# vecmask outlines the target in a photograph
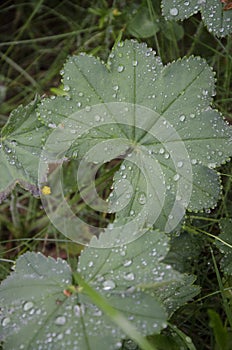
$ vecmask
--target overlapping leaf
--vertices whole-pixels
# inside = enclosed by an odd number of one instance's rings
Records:
[[[25,107],[20,106],[12,112],[8,122],[2,130],[1,135],[0,164],[0,202],[7,196],[14,187],[17,182],[26,189],[29,190],[34,194],[38,194],[38,189],[37,185],[38,181],[38,166],[40,154],[41,153],[42,141],[47,128],[38,121],[35,111],[37,100]]]
[[[225,219],[221,219],[220,224],[221,232],[220,236],[219,236],[222,241],[217,241],[216,244],[220,250],[224,255],[221,261],[221,264],[222,268],[226,274],[231,275],[232,275],[232,219],[226,218]]]
[[[201,10],[202,18],[207,27],[209,31],[218,36],[224,37],[232,32],[232,9],[225,10],[225,5],[219,0],[193,0],[189,1],[183,0],[162,0],[162,10],[163,14],[167,19],[176,20],[182,20],[189,17],[195,13]]]
[[[0,288],[1,311],[1,330],[2,338],[5,342],[4,349],[34,348],[59,349],[108,350],[120,347],[120,340],[127,335],[120,329],[91,301],[84,288],[73,284],[72,273],[67,263],[60,259],[45,258],[42,254],[26,253],[17,260],[15,270],[2,284]],[[87,248],[82,252],[78,266],[78,271],[87,283],[104,297],[114,308],[122,313],[137,329],[143,335],[157,333],[165,326],[168,316],[177,308],[199,292],[199,288],[193,285],[194,278],[183,275],[173,270],[170,265],[165,265],[162,261],[168,250],[167,236],[157,232],[150,232],[132,243],[113,249]],[[107,232],[101,236],[99,240],[107,240]]]
[[[64,86],[69,96],[43,100],[39,108],[40,120],[59,130],[51,143],[53,153],[60,149],[62,136],[61,129],[66,129],[63,139],[70,140],[69,156],[73,152],[81,158],[92,149],[96,149],[91,159],[95,163],[109,161],[113,152],[115,158],[123,154],[125,159],[120,172],[115,175],[115,187],[109,199],[110,204],[115,210],[115,204],[119,203],[117,218],[134,217],[143,210],[142,221],[149,225],[155,224],[157,228],[168,231],[174,229],[184,214],[185,209],[198,210],[215,206],[220,192],[220,181],[217,173],[213,168],[226,161],[231,154],[232,130],[224,121],[218,112],[210,108],[214,89],[214,74],[204,60],[197,57],[184,58],[166,66],[162,65],[159,58],[144,44],[139,44],[134,41],[127,41],[114,47],[106,65],[94,57],[82,55],[69,58],[62,71]],[[133,193],[128,204],[121,209],[120,201],[126,202],[125,195],[122,199],[123,186],[119,187],[126,178],[132,184]],[[143,199],[139,201],[142,193]],[[110,145],[111,140],[115,143]]]

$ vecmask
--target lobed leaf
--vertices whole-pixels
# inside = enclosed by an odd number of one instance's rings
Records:
[[[224,272],[229,275],[232,275],[232,233],[231,235],[232,219],[230,218],[220,219],[220,224],[221,234],[219,235],[219,239],[223,241],[216,241],[217,246],[224,255],[221,261],[221,266]]]
[[[38,121],[35,110],[37,104],[37,100],[25,107],[20,106],[12,112],[7,123],[3,128],[1,132],[0,166],[0,176],[1,180],[0,185],[0,202],[5,199],[7,195],[11,192],[15,185],[18,183],[26,189],[30,191],[35,195],[38,195],[38,169],[39,159],[41,152],[43,136],[44,138],[47,128]]]
[[[217,36],[223,37],[230,34],[232,31],[232,10],[224,10],[224,4],[219,0],[193,0],[189,1],[183,0],[162,0],[162,12],[166,19],[173,20],[183,20],[200,11],[201,11],[202,18],[210,33],[211,32]]]
[[[0,291],[1,309],[1,331],[4,348],[9,350],[28,348],[65,349],[69,348],[86,350],[115,349],[121,346],[121,339],[126,336],[126,329],[120,329],[111,320],[91,299],[91,295],[86,292],[84,287],[74,283],[75,277],[67,263],[60,259],[47,258],[41,254],[27,252],[16,261],[15,271],[1,284]],[[89,286],[98,292],[111,305],[133,324],[142,335],[157,333],[165,326],[168,316],[177,308],[199,292],[198,287],[192,285],[194,281],[193,277],[180,274],[162,261],[168,250],[168,240],[164,234],[157,232],[151,232],[147,235],[144,235],[132,243],[112,249],[103,249],[88,247],[82,252],[78,265],[78,272]],[[107,240],[107,232],[101,235],[100,240]]]
[[[187,209],[198,210],[215,206],[220,194],[220,181],[217,172],[213,169],[227,160],[231,155],[232,128],[227,125],[218,112],[210,107],[214,90],[214,73],[204,60],[198,57],[184,58],[164,66],[154,52],[145,45],[132,41],[127,41],[114,47],[106,65],[96,58],[84,55],[70,57],[62,70],[64,86],[69,95],[43,100],[39,107],[39,119],[48,126],[52,124],[54,136],[47,145],[53,155],[58,155],[64,145],[62,138],[70,143],[66,150],[69,158],[73,154],[81,159],[88,155],[88,161],[99,165],[118,157],[124,160],[120,171],[115,174],[113,190],[109,199],[109,207],[111,211],[117,211],[116,218],[120,220],[126,217],[132,219],[140,214],[141,222],[169,232],[176,228]],[[129,181],[133,194],[127,192]]]

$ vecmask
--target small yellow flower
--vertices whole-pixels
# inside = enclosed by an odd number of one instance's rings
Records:
[[[45,195],[50,195],[51,193],[51,188],[48,186],[44,186],[42,189],[42,194]]]
[[[121,13],[116,7],[114,10],[113,8],[113,14],[114,16],[118,16],[122,14]]]

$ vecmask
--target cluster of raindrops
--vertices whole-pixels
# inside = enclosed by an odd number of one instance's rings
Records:
[[[210,3],[205,0],[198,0],[193,2],[186,0],[181,1],[173,0],[172,1],[162,0],[162,6],[163,14],[167,19],[176,20],[183,19],[187,18],[201,10],[202,18],[206,25],[209,31],[219,36],[225,36],[231,33],[232,29],[232,19],[230,11],[223,11],[223,4],[219,0]]]

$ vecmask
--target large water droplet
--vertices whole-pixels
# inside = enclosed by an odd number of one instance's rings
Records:
[[[33,308],[34,304],[33,302],[29,301],[27,302],[25,302],[23,306],[23,309],[24,311],[28,311]]]
[[[142,205],[146,204],[147,198],[145,193],[143,192],[142,191],[139,195],[138,200],[141,205]]]
[[[99,122],[101,119],[102,118],[98,115],[95,116],[95,121]]]
[[[175,176],[173,178],[174,181],[178,181],[180,179],[180,175],[179,174],[175,174]]]
[[[1,323],[3,327],[7,326],[10,322],[10,318],[8,317],[6,317],[2,319]]]
[[[119,65],[117,69],[117,70],[120,74],[124,69],[124,66],[123,65]]]
[[[124,274],[124,279],[129,281],[133,281],[135,278],[135,277],[134,273],[131,272],[129,273],[125,275]]]
[[[107,280],[103,282],[103,290],[111,290],[115,288],[115,284],[114,281],[110,280]]]
[[[64,85],[64,86],[63,90],[67,92],[68,90],[69,92],[70,88],[68,85]]]
[[[74,314],[78,317],[82,317],[80,316],[84,315],[85,311],[85,308],[83,304],[79,305],[75,305],[73,309],[74,310]]]
[[[137,348],[137,344],[132,340],[127,340],[124,345],[124,349],[129,350],[136,350]]]
[[[179,11],[178,10],[177,8],[171,8],[170,11],[170,15],[175,16],[177,16]]]
[[[179,168],[183,167],[183,161],[178,161],[177,166]]]
[[[64,325],[66,322],[66,317],[64,316],[58,316],[55,320],[55,324],[58,325]]]
[[[132,260],[126,260],[123,265],[124,267],[128,267],[132,264]]]

